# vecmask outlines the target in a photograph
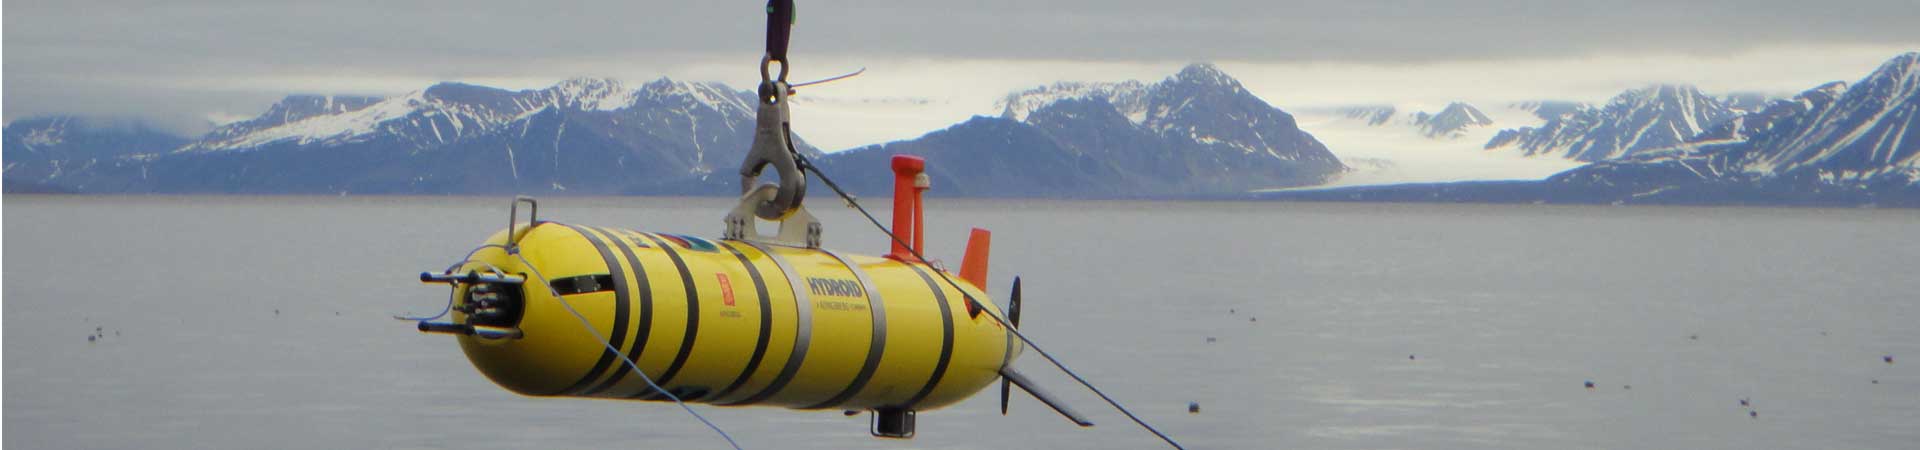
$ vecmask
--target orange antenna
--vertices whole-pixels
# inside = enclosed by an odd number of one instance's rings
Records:
[[[924,240],[920,235],[923,228],[919,222],[925,217],[921,213],[920,196],[924,189],[919,186],[919,181],[925,179],[925,159],[910,155],[894,155],[891,160],[891,167],[895,175],[893,219],[892,232],[898,238],[891,242],[891,251],[888,256],[893,259],[908,262],[923,262],[913,255],[916,251],[924,253]],[[910,250],[907,245],[913,246]]]

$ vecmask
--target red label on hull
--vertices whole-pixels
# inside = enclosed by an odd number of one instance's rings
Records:
[[[729,279],[725,273],[715,273],[721,289],[723,305],[731,307],[736,305],[732,287]]]

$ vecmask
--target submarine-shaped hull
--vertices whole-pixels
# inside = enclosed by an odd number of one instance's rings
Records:
[[[988,386],[1025,347],[992,318],[970,308],[996,308],[977,285],[944,282],[936,267],[909,259],[848,255],[826,250],[735,240],[718,240],[551,222],[535,222],[497,233],[467,260],[441,278],[490,273],[519,280],[456,282],[452,309],[461,348],[479,371],[502,387],[524,395],[644,400],[668,400],[619,359],[629,360],[665,390],[684,401],[726,406],[765,405],[801,409],[917,411],[951,405]]]

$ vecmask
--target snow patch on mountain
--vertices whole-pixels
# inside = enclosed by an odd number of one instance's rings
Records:
[[[1479,109],[1465,102],[1449,102],[1437,112],[1430,112],[1420,105],[1375,105],[1338,108],[1337,111],[1348,119],[1362,122],[1370,126],[1410,127],[1417,130],[1423,136],[1434,139],[1458,139],[1473,134],[1474,129],[1492,126],[1496,122]],[[1523,120],[1519,123],[1528,123],[1532,120]]]
[[[328,96],[320,110],[280,107],[308,99],[293,96],[259,118],[219,128],[201,140],[177,150],[184,153],[247,150],[273,145],[334,146],[380,139],[400,139],[419,149],[441,145],[502,129],[547,110],[617,112],[629,110],[643,103],[672,103],[681,113],[702,108],[714,110],[729,118],[752,117],[751,96],[716,83],[688,83],[662,78],[632,90],[617,80],[596,78],[570,78],[545,89],[518,91],[448,82],[388,99],[338,101]]]
[[[317,115],[271,127],[239,133],[226,133],[218,129],[208,139],[180,148],[177,152],[198,152],[245,149],[283,142],[292,142],[302,145],[318,142],[342,142],[374,133],[384,122],[403,118],[416,112],[430,107],[430,100],[424,95],[424,91],[415,91],[399,97],[383,100],[368,107],[337,114]]]
[[[1430,138],[1456,139],[1467,135],[1470,128],[1491,126],[1495,122],[1479,109],[1462,102],[1452,102],[1435,115],[1424,112],[1415,113],[1413,117],[1415,125],[1421,128],[1422,134]]]
[[[1624,92],[1601,107],[1582,106],[1560,114],[1539,113],[1548,121],[1542,126],[1503,130],[1484,146],[1488,149],[1512,149],[1528,156],[1549,156],[1585,161],[1597,161],[1621,158],[1639,152],[1669,148],[1681,144],[1710,125],[1736,114],[1717,99],[1703,94],[1690,85],[1658,85]]]
[[[1908,53],[1888,61],[1871,74],[1846,90],[1833,105],[1807,119],[1807,124],[1800,132],[1771,141],[1777,148],[1755,163],[1780,174],[1802,170],[1817,170],[1836,177],[1849,178],[1869,178],[1888,172],[1904,172],[1920,167],[1920,131],[1912,131],[1920,128],[1920,53]]]
[[[1363,106],[1342,108],[1338,111],[1349,119],[1360,120],[1371,126],[1380,126],[1392,123],[1397,116],[1398,109],[1391,105],[1377,105],[1373,106]]]
[[[1129,80],[1121,82],[1083,82],[1065,81],[1009,94],[994,106],[1002,110],[1000,117],[1023,122],[1032,112],[1059,101],[1073,99],[1101,99],[1111,104],[1133,123],[1141,124],[1145,121],[1147,107],[1145,101],[1147,85],[1137,80]]]

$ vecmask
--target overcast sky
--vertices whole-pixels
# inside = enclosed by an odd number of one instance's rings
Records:
[[[1920,50],[1920,0],[1773,1],[1584,0],[1580,1],[1000,1],[799,1],[792,54],[796,79],[823,77],[865,66],[873,70],[855,81],[820,91],[823,103],[913,98],[950,106],[924,123],[951,123],[955,114],[981,113],[1008,90],[1060,79],[1159,79],[1189,61],[1216,61],[1268,101],[1284,108],[1356,103],[1556,97],[1590,101],[1641,82],[1693,82],[1707,89],[1793,91],[1831,80],[1853,80],[1899,52]],[[573,75],[612,76],[637,84],[660,76],[751,85],[763,36],[762,0],[548,2],[469,0],[443,2],[216,0],[136,1],[12,0],[4,9],[4,112],[7,119],[53,113],[132,115],[163,121],[176,128],[203,128],[207,121],[251,116],[287,93],[399,94],[447,79],[515,88],[536,88]],[[873,133],[822,130],[851,142]],[[887,128],[923,126],[910,119]]]

